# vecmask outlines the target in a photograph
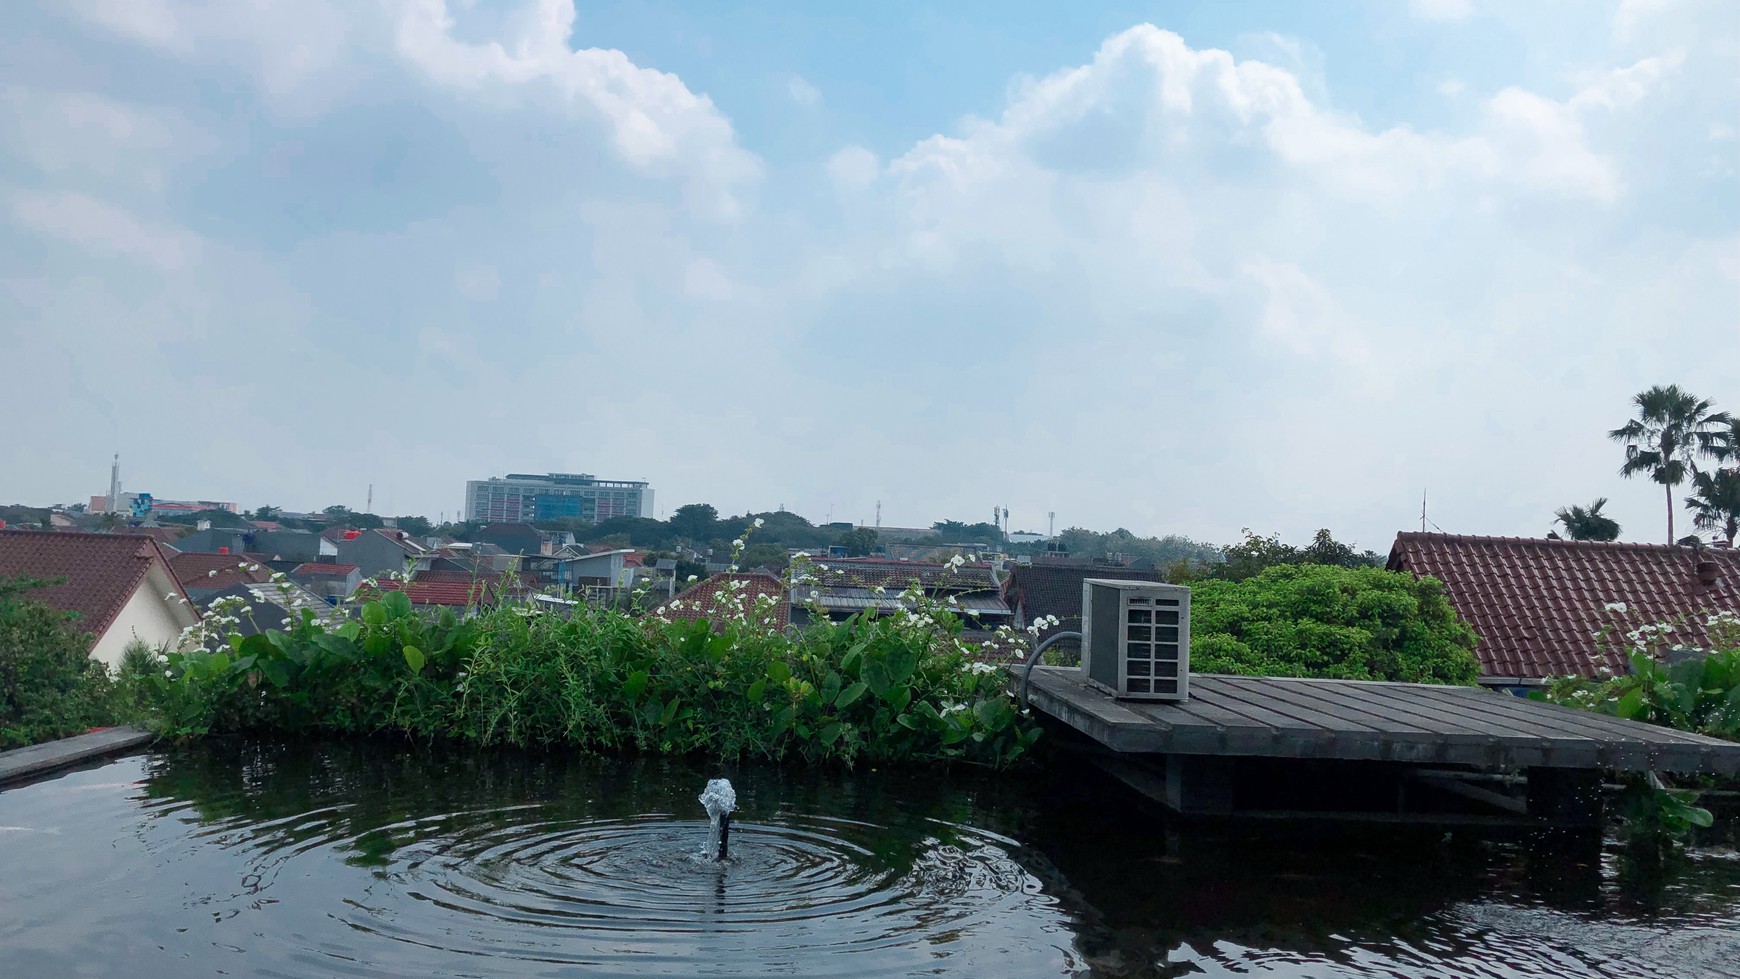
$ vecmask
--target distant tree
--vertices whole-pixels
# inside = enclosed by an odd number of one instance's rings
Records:
[[[1571,506],[1558,509],[1555,513],[1555,523],[1563,526],[1568,537],[1575,541],[1616,541],[1621,531],[1620,524],[1600,512],[1607,502],[1607,498],[1597,498],[1589,507]]]
[[[1643,472],[1664,488],[1667,508],[1667,539],[1671,543],[1675,540],[1673,526],[1673,489],[1698,472],[1696,461],[1699,455],[1716,455],[1728,451],[1729,434],[1734,421],[1727,413],[1714,410],[1713,401],[1700,398],[1673,385],[1653,387],[1634,396],[1633,402],[1638,415],[1622,426],[1609,432],[1610,439],[1626,444],[1627,456],[1619,474],[1628,478]]]
[[[125,519],[120,513],[109,512],[99,516],[97,520],[97,528],[104,532],[112,532],[126,525]]]
[[[434,529],[432,522],[426,517],[417,515],[395,517],[395,522],[397,527],[415,536],[427,536],[433,533]]]
[[[853,557],[860,557],[869,555],[876,550],[879,540],[879,532],[873,528],[860,527],[846,533],[841,536],[838,543],[845,548],[848,556]]]
[[[282,514],[281,508],[269,505],[263,505],[256,508],[252,513],[252,519],[262,521],[277,521]]]
[[[1384,557],[1369,550],[1362,551],[1336,540],[1327,528],[1317,531],[1310,544],[1302,548],[1283,543],[1277,535],[1260,536],[1246,528],[1241,542],[1222,548],[1222,562],[1206,567],[1198,577],[1234,581],[1244,581],[1272,567],[1309,564],[1348,568],[1374,568],[1383,566]]]
[[[1740,533],[1740,469],[1726,468],[1696,474],[1693,478],[1693,493],[1686,501],[1686,505],[1693,513],[1694,527],[1719,533],[1731,547]]]
[[[677,536],[693,542],[706,542],[716,539],[719,516],[717,509],[709,503],[692,503],[678,507],[669,520],[670,530]]]
[[[971,542],[1000,543],[1004,538],[1002,531],[994,524],[987,522],[967,523],[955,520],[946,520],[933,523],[932,530],[941,543],[967,543]]]
[[[766,567],[777,572],[785,568],[790,561],[786,548],[777,544],[765,542],[754,542],[749,544],[737,562],[740,569],[744,571],[750,571],[760,567]]]
[[[331,522],[335,524],[347,525],[354,513],[347,506],[335,504],[322,509],[322,513],[331,518]]]

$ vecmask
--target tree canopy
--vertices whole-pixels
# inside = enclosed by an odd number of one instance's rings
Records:
[[[1304,564],[1273,566],[1248,579],[1200,581],[1193,586],[1191,600],[1191,669],[1198,672],[1467,684],[1476,680],[1479,668],[1474,652],[1477,638],[1449,604],[1440,581],[1381,569]]]
[[[1618,523],[1601,512],[1609,500],[1603,497],[1597,499],[1587,508],[1575,505],[1561,508],[1555,512],[1555,523],[1564,527],[1569,538],[1575,541],[1614,541],[1619,537],[1621,529]]]

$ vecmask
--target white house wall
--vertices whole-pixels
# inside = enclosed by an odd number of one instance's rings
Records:
[[[184,628],[198,620],[195,615],[177,600],[166,599],[165,595],[176,590],[173,584],[162,571],[152,570],[128,600],[104,634],[98,638],[90,655],[113,669],[119,667],[124,648],[136,638],[153,647],[165,644],[174,645],[179,639]]]

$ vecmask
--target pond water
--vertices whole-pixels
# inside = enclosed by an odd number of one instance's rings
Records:
[[[1170,832],[1157,814],[1088,775],[991,777],[716,768],[670,760],[608,761],[378,744],[212,743],[139,754],[0,793],[0,977],[185,976],[548,977],[607,975],[965,976],[1630,977],[1690,978],[1740,975],[1740,858],[1729,846],[1696,850],[1659,877],[1640,875],[1610,849],[1589,859],[1491,839],[1367,832],[1338,840],[1292,834]],[[701,859],[709,827],[695,796],[710,776],[730,776],[739,802],[729,863]]]

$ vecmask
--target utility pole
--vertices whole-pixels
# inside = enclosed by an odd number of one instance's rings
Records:
[[[1423,488],[1422,495],[1421,522],[1421,532],[1425,534],[1427,525],[1427,500],[1426,489]]]
[[[876,501],[875,516],[875,526],[878,531],[881,525],[881,500]]]
[[[368,486],[367,495],[364,512],[369,513],[373,513],[372,501],[373,489],[372,481]]]
[[[1055,537],[1055,511],[1048,511],[1048,537]]]

